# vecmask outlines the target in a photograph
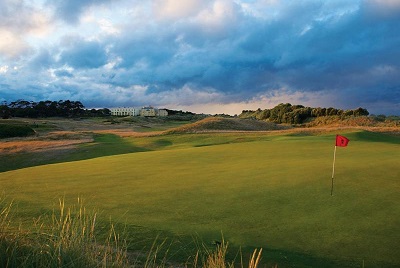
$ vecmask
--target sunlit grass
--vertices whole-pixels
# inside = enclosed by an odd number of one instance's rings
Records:
[[[0,174],[0,187],[19,203],[19,217],[41,213],[39,209],[50,210],[49,205],[63,195],[68,200],[83,195],[100,210],[109,213],[115,223],[146,228],[165,231],[185,238],[197,233],[205,242],[218,239],[222,230],[232,248],[243,247],[246,256],[254,251],[254,247],[263,248],[264,259],[280,264],[305,263],[310,266],[334,266],[336,262],[357,265],[363,262],[371,266],[386,266],[400,264],[399,255],[393,250],[399,240],[399,176],[398,161],[400,154],[398,138],[372,133],[356,131],[342,134],[350,138],[349,147],[337,149],[337,157],[334,196],[330,197],[330,179],[333,156],[334,135],[290,135],[234,134],[168,135],[146,139],[127,139],[133,146],[149,148],[153,146],[151,151],[46,166],[8,172]]]

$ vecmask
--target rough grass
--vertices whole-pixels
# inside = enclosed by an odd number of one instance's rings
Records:
[[[342,126],[349,127],[399,127],[400,123],[395,120],[388,120],[384,122],[378,121],[371,117],[365,116],[355,116],[357,117],[352,116],[348,117],[342,116],[322,116],[320,117],[314,118],[309,122],[305,124],[308,127],[324,126],[337,127],[344,127]]]
[[[264,248],[264,259],[283,266],[303,265],[316,267],[359,266],[362,262],[371,267],[387,267],[400,265],[399,255],[396,250],[400,232],[399,186],[398,181],[399,138],[361,131],[341,133],[351,139],[348,147],[338,149],[337,156],[334,196],[330,197],[330,179],[333,155],[334,135],[276,135],[233,133],[177,135],[132,139],[128,142],[140,148],[154,146],[151,151],[24,169],[0,174],[0,187],[20,203],[21,217],[37,213],[41,209],[49,209],[49,204],[63,194],[67,199],[79,195],[87,197],[101,210],[109,213],[116,222],[158,230],[163,230],[184,238],[196,233],[206,241],[218,239],[222,230],[233,247],[243,246],[246,254],[258,247]]]
[[[10,217],[11,205],[1,206],[4,201],[0,200],[0,267],[128,267],[128,261],[125,241],[116,234],[114,228],[111,226],[109,234],[105,240],[101,241],[96,237],[96,213],[87,211],[78,200],[78,206],[66,207],[64,201],[60,201],[59,210],[51,215],[49,220],[49,215],[41,215],[41,217],[34,219],[31,228],[22,230],[21,226],[13,222]]]
[[[183,126],[168,130],[167,133],[195,133],[207,131],[262,131],[284,129],[284,127],[268,122],[255,120],[234,118],[210,117],[206,118],[201,120],[194,123],[188,124]]]

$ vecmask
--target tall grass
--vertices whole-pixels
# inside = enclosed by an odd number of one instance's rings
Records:
[[[104,241],[98,241],[96,234],[96,213],[91,211],[87,211],[80,199],[77,206],[66,207],[64,201],[60,200],[59,207],[59,211],[53,211],[50,219],[45,215],[34,220],[33,227],[26,231],[21,226],[17,228],[12,224],[10,217],[10,212],[11,206],[2,206],[0,218],[0,267],[128,267],[128,260],[125,240],[117,235],[112,225],[108,236]]]
[[[21,224],[15,225],[11,217],[12,202],[8,204],[0,197],[0,267],[85,267],[132,267],[155,268],[178,267],[211,268],[228,268],[235,267],[234,261],[229,262],[225,259],[229,244],[223,240],[214,249],[210,250],[203,244],[203,250],[199,249],[193,258],[193,261],[182,264],[171,263],[168,259],[169,250],[164,249],[167,239],[159,243],[156,239],[147,254],[127,252],[127,240],[118,234],[112,223],[105,239],[99,239],[99,233],[96,228],[97,212],[85,209],[82,200],[78,198],[77,206],[66,206],[64,200],[59,200],[59,208],[50,215],[43,215],[33,221],[33,226],[26,231]],[[262,250],[256,249],[250,257],[248,268],[257,268],[260,262]],[[145,260],[140,262],[138,256],[145,256]],[[242,258],[240,266],[244,267]]]

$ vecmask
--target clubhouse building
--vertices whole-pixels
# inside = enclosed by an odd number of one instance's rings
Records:
[[[111,114],[111,115],[116,116],[133,116],[154,117],[163,117],[168,116],[168,111],[165,109],[158,109],[151,106],[147,106],[147,107],[138,108],[130,107],[124,107],[110,108]]]

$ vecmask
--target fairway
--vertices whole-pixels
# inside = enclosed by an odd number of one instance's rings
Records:
[[[350,131],[342,134],[351,139],[348,148],[337,148],[334,195],[330,194],[334,139],[334,134],[318,135],[277,135],[232,133],[169,135],[139,138],[126,138],[123,142],[138,148],[147,148],[137,152],[22,169],[0,173],[0,188],[2,193],[18,205],[19,216],[28,222],[45,211],[51,211],[62,197],[72,204],[77,197],[83,197],[89,206],[100,210],[104,219],[130,226],[139,226],[153,230],[165,231],[177,236],[187,237],[198,236],[205,241],[221,240],[221,232],[233,247],[248,249],[259,247],[264,248],[263,261],[277,263],[279,267],[324,264],[325,267],[339,263],[343,266],[356,267],[381,267],[400,266],[400,193],[400,138],[362,131]]]

